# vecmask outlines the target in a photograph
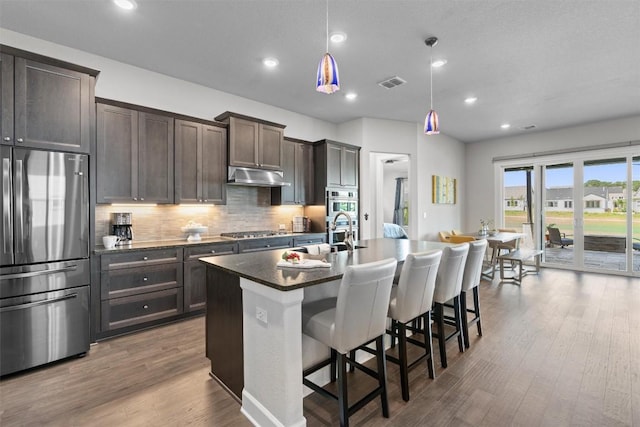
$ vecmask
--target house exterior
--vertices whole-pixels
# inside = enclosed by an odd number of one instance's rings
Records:
[[[620,186],[613,186],[611,187],[584,187],[584,198],[583,211],[589,213],[602,213],[612,211],[620,207],[620,201],[626,200],[626,192],[624,188]],[[572,212],[574,209],[574,204],[573,187],[553,187],[546,189],[545,197],[545,210],[549,211],[564,212]],[[503,210],[524,210],[526,202],[526,186],[511,186],[504,188],[504,195]],[[635,212],[640,212],[640,190],[633,195],[632,207]]]

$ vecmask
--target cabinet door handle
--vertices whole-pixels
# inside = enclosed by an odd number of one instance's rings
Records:
[[[272,246],[269,244],[268,243],[265,247],[269,248],[270,247]]]
[[[135,197],[132,199],[135,201],[137,201],[137,198]]]
[[[146,311],[149,307],[146,303],[143,307]]]
[[[143,258],[144,261],[147,261],[148,259],[147,255],[146,257],[145,255]]]
[[[204,201],[205,203],[209,201],[207,200],[206,198]]]
[[[148,277],[144,277],[143,280],[144,282],[148,281]]]
[[[217,252],[215,250],[211,250],[211,253],[214,254]]]
[[[11,141],[11,137],[7,136],[3,138],[5,142],[6,140],[7,142]]]
[[[141,201],[144,201],[144,198],[140,198]]]
[[[17,138],[16,142],[17,141],[19,143],[25,142],[24,141],[24,139],[22,138]]]

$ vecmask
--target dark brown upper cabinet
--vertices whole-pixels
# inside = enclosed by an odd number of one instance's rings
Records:
[[[270,122],[230,112],[225,112],[214,119],[229,125],[228,161],[229,166],[282,170],[282,150],[285,125]]]
[[[359,157],[360,147],[350,145],[334,141],[326,140],[315,142],[314,150],[315,174],[315,186],[316,202],[323,203],[324,199],[325,188],[328,187],[334,188],[338,187],[357,188],[359,183]]]
[[[272,205],[280,205],[284,204],[303,205],[314,203],[314,176],[313,145],[308,142],[285,137],[283,143],[283,153],[282,168],[284,175],[284,181],[291,183],[291,186],[276,187],[272,188]]]
[[[0,87],[2,107],[1,132],[1,144],[34,148],[74,152],[89,153],[91,144],[95,77],[97,71],[0,45],[1,52],[0,57]]]
[[[218,124],[209,124],[183,120],[175,120],[175,203],[226,204],[226,178],[227,132],[226,127]]]
[[[100,100],[97,107],[97,203],[150,203],[169,204],[174,202],[174,117],[157,114],[146,109],[139,110],[128,104],[105,100]]]

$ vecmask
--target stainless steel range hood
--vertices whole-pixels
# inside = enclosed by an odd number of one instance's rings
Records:
[[[290,186],[291,184],[283,181],[283,171],[267,170],[230,166],[228,170],[228,184],[233,185],[268,187],[273,187]]]

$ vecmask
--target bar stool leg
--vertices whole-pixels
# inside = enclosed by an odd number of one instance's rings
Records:
[[[429,311],[423,315],[423,319],[425,326],[423,332],[424,338],[425,348],[429,353],[427,360],[428,372],[431,379],[435,379],[435,370],[433,356],[432,336],[431,317],[431,312]]]
[[[376,340],[377,357],[376,355],[378,370],[378,376],[379,384],[381,388],[381,403],[383,415],[385,418],[389,418],[389,410],[387,394],[386,379],[386,367],[385,350],[384,345],[383,336],[379,336]]]
[[[470,348],[470,342],[468,330],[467,306],[467,296],[465,291],[461,291],[461,310],[462,329],[464,340],[464,344],[466,348]]]
[[[482,337],[482,333],[481,318],[480,313],[479,292],[479,287],[477,286],[473,288],[474,311],[475,316],[477,319],[476,325],[477,324],[478,335]]]
[[[446,349],[445,335],[444,324],[444,320],[443,305],[440,303],[435,303],[435,313],[436,321],[438,328],[438,340],[441,363],[442,368],[447,368]]]
[[[398,338],[399,352],[398,354],[400,373],[402,395],[403,401],[409,401],[408,369],[407,362],[407,347],[406,330],[406,326],[403,322],[398,322]]]
[[[340,427],[348,427],[349,423],[348,404],[348,397],[346,373],[346,354],[337,353],[338,383],[338,400],[340,416]]]
[[[454,299],[454,311],[455,311],[454,315],[457,332],[458,343],[460,352],[464,352],[463,336],[461,319],[460,300],[460,296],[456,296]]]
[[[337,354],[336,350],[332,349],[331,348],[331,352],[330,357],[331,357],[330,370],[330,378],[331,382],[335,382],[337,377],[336,367],[337,359]]]

